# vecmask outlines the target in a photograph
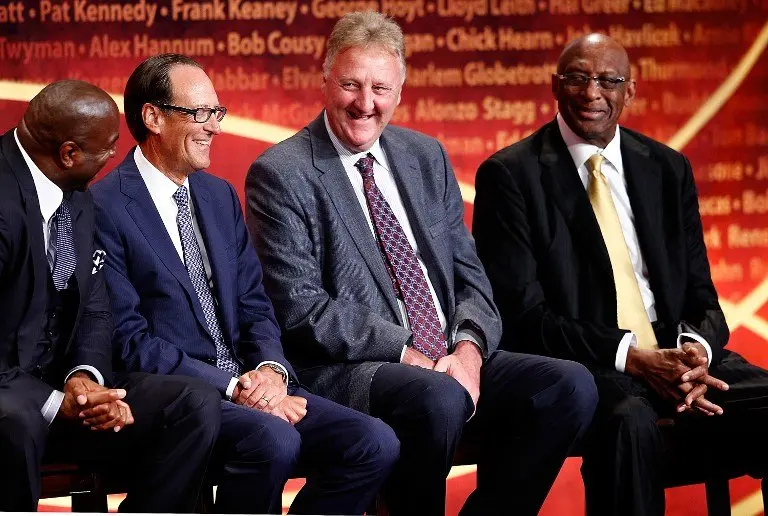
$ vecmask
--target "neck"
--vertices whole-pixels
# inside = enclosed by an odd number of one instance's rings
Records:
[[[163,154],[149,139],[140,145],[142,153],[149,162],[162,173],[177,185],[181,186],[189,174],[185,171],[180,171],[176,169],[163,157]]]

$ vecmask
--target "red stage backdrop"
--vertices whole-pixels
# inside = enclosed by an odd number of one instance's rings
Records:
[[[431,134],[445,144],[460,180],[467,209],[467,224],[471,223],[474,174],[479,163],[489,154],[524,137],[554,117],[557,110],[548,86],[558,55],[568,40],[590,31],[607,32],[629,50],[639,95],[621,122],[685,152],[694,164],[713,275],[734,333],[731,346],[763,366],[768,366],[768,220],[768,59],[764,52],[768,38],[768,0],[121,0],[0,0],[0,130],[15,126],[28,100],[44,83],[63,78],[79,78],[121,96],[127,76],[142,59],[159,52],[179,52],[195,57],[204,65],[229,113],[214,146],[211,171],[230,180],[241,192],[248,164],[270,145],[300,129],[320,112],[321,62],[325,52],[325,38],[338,17],[353,10],[375,9],[395,17],[407,34],[408,74],[402,98],[393,122]],[[124,125],[120,145],[120,159],[133,143]]]

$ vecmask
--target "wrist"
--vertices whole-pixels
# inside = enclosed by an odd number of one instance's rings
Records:
[[[647,350],[638,349],[638,348],[630,346],[627,353],[625,367],[625,373],[631,376],[638,377],[642,376],[644,368],[644,361],[646,356]]]

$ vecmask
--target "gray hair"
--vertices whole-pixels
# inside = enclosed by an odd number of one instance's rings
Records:
[[[352,12],[345,15],[337,21],[328,39],[326,56],[323,65],[323,73],[326,78],[338,54],[350,47],[381,47],[396,56],[401,64],[402,78],[404,82],[406,74],[405,53],[405,40],[401,27],[391,18],[378,12],[369,10],[362,12]]]

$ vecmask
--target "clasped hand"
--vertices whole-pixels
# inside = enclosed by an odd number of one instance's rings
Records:
[[[244,373],[239,379],[232,396],[232,400],[234,403],[272,414],[292,424],[298,423],[306,414],[307,399],[300,397],[287,395],[287,386],[282,375],[267,366]]]
[[[476,408],[479,400],[480,390],[480,369],[482,365],[482,356],[477,345],[469,341],[460,341],[456,345],[453,353],[433,361],[417,350],[411,347],[407,347],[403,356],[402,363],[446,373],[460,383],[469,394]]]
[[[77,372],[69,378],[64,387],[64,398],[57,414],[69,420],[78,420],[95,431],[112,430],[116,433],[126,426],[134,423],[134,419],[129,405],[122,400],[126,395],[126,391],[122,389],[109,389],[96,383],[85,372]]]
[[[662,397],[676,403],[677,412],[681,412],[694,408],[707,415],[723,415],[723,408],[704,397],[709,388],[725,391],[729,388],[726,383],[710,375],[708,369],[706,352],[701,344],[688,342],[678,349],[642,350],[630,347],[625,370],[630,375],[642,378]]]

